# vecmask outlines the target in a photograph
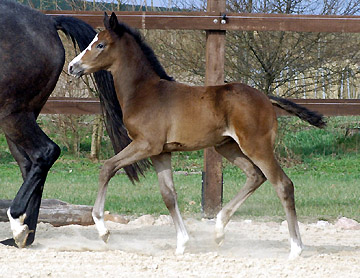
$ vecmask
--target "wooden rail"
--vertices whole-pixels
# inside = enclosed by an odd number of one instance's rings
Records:
[[[145,29],[180,30],[199,30],[248,31],[282,31],[305,32],[335,32],[360,33],[360,16],[313,15],[264,14],[226,13],[225,24],[222,24],[223,13],[215,12],[127,12],[115,12],[120,20],[136,28]],[[43,11],[46,15],[56,16],[60,15],[67,16],[72,16],[84,20],[95,28],[103,27],[103,20],[104,12],[100,11],[87,11],[83,12],[75,11]]]
[[[296,103],[304,106],[311,110],[316,111],[326,116],[349,116],[360,115],[360,99],[289,99]],[[277,108],[277,116],[287,115],[286,111]]]
[[[46,103],[41,111],[42,114],[73,114],[77,115],[84,114],[101,114],[100,100],[96,98],[80,98],[58,97],[50,97]]]
[[[61,98],[57,97],[50,97],[41,111],[42,114],[73,114],[77,115],[84,114],[101,114],[100,100],[96,98],[69,98],[65,97]],[[289,99],[312,110],[320,113],[326,116],[333,116],[360,115],[360,99],[293,99]],[[284,110],[277,109],[278,116],[288,115]]]

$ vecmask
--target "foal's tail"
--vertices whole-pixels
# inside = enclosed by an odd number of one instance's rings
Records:
[[[123,117],[121,108],[117,98],[112,76],[108,71],[99,71],[93,74],[100,94],[100,100],[102,111],[105,117],[105,123],[107,132],[111,140],[115,153],[119,152],[127,146],[131,141],[124,126],[122,118]],[[54,18],[56,25],[56,29],[64,32],[69,37],[70,37],[75,46],[76,42],[82,52],[92,41],[96,34],[95,30],[88,24],[82,21],[72,17],[59,16]],[[132,182],[139,180],[138,173],[143,174],[150,164],[148,160],[144,160],[125,167],[124,169],[127,175]]]
[[[305,121],[306,121],[312,125],[317,127],[322,128],[326,126],[326,123],[323,118],[323,115],[317,113],[313,111],[308,110],[308,109],[289,100],[277,97],[271,96],[269,96],[270,100],[274,106],[278,107],[288,112],[288,113],[293,114],[297,116],[301,119]]]

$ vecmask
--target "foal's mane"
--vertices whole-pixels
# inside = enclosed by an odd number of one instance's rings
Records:
[[[143,37],[139,31],[130,27],[124,23],[122,22],[118,22],[118,24],[117,28],[113,31],[121,38],[122,36],[125,32],[132,36],[142,51],[149,62],[152,68],[161,79],[164,79],[170,81],[175,81],[174,78],[168,75],[160,63],[154,52],[150,46],[146,43]]]

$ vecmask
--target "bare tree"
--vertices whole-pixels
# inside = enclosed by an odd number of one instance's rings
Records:
[[[194,84],[203,85],[205,73],[205,32],[199,31],[182,30],[180,31],[169,31],[151,30],[145,32],[146,41],[152,46],[159,59],[170,75],[173,75],[177,80]]]
[[[344,75],[344,70],[348,72],[350,65],[345,65],[344,61],[356,64],[359,58],[359,53],[353,43],[358,40],[357,35],[351,34],[337,34],[294,32],[227,32],[227,49],[226,53],[227,61],[227,79],[232,80],[241,80],[254,86],[269,94],[280,94],[286,96],[301,96],[320,87],[327,91],[332,83],[339,83]],[[244,0],[240,1],[228,0],[228,10],[234,12],[249,12],[296,14],[309,14],[313,13],[331,14],[335,13],[350,14],[358,12],[360,5],[360,1],[316,1],[294,0],[281,1],[277,0],[270,1],[264,0]]]

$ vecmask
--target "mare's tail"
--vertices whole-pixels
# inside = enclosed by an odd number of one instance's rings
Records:
[[[131,141],[124,126],[122,118],[123,117],[121,108],[117,98],[112,76],[108,71],[99,71],[94,74],[94,76],[98,90],[100,94],[100,100],[102,111],[105,117],[105,121],[106,129],[111,140],[115,153],[119,152],[127,146]],[[95,30],[88,24],[82,21],[72,17],[59,16],[54,18],[57,29],[62,31],[71,38],[75,47],[75,41],[82,52],[92,41],[96,34]],[[138,173],[143,174],[150,164],[148,160],[143,160],[131,165],[124,167],[124,169],[127,175],[132,182],[139,180]]]
[[[308,109],[289,100],[277,97],[272,96],[268,96],[273,105],[282,109],[288,112],[288,113],[296,115],[296,116],[312,125],[317,127],[322,128],[326,126],[326,123],[323,118],[323,115],[317,113],[313,111],[308,110]]]

